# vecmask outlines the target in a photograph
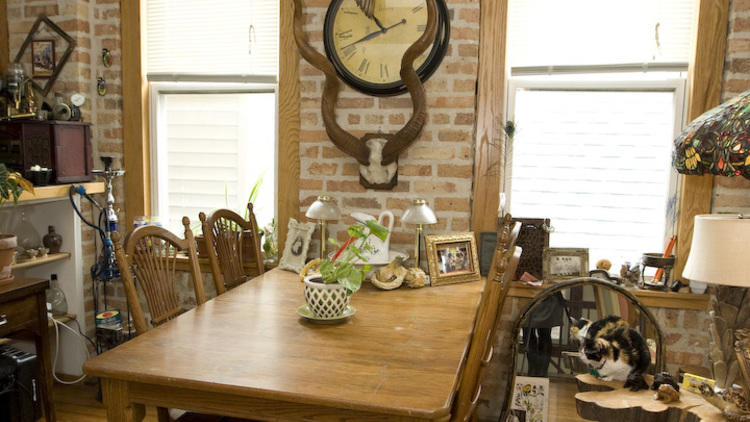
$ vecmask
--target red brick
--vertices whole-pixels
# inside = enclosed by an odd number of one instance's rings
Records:
[[[470,134],[466,130],[444,129],[438,132],[438,140],[444,142],[464,142],[470,139]]]
[[[56,16],[59,12],[57,4],[53,5],[26,6],[24,6],[24,13],[25,17],[30,18],[35,18],[40,15],[44,15],[48,17]]]
[[[439,181],[435,182],[431,181],[416,181],[413,183],[414,187],[414,191],[417,193],[428,193],[432,194],[437,193],[453,193],[456,191],[456,187],[454,183],[445,181]]]
[[[407,176],[431,176],[432,172],[432,167],[429,165],[413,165],[400,165],[398,171],[400,175]]]
[[[440,211],[469,212],[470,208],[470,203],[468,198],[435,198],[435,211]]]
[[[330,176],[335,175],[338,168],[338,164],[332,163],[321,163],[315,162],[308,167],[308,172],[312,175],[323,175]]]
[[[343,202],[344,206],[352,208],[373,209],[381,209],[381,206],[377,199],[373,198],[368,198],[356,197],[354,198],[344,198]]]
[[[327,191],[332,192],[343,192],[362,193],[366,192],[365,188],[356,180],[351,180],[339,181],[327,180],[326,185]]]
[[[438,164],[440,165],[437,166],[438,176],[442,177],[471,178],[473,174],[473,167],[470,165],[468,165]]]

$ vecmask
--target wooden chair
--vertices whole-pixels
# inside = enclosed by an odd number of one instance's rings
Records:
[[[264,274],[264,266],[260,243],[260,237],[252,203],[247,203],[248,219],[243,218],[232,210],[226,209],[215,210],[208,218],[202,211],[199,215],[203,228],[203,232],[209,252],[209,258],[217,294],[222,294],[227,290],[245,282],[253,276]]]
[[[519,262],[522,248],[515,246],[514,234],[518,232],[510,220],[510,215],[506,214],[502,221],[498,242],[490,269],[480,301],[467,359],[453,406],[451,421],[456,422],[463,422],[473,419],[481,390],[481,383],[485,369],[489,364],[494,353],[493,347],[502,313],[502,306]]]
[[[115,253],[123,284],[131,310],[134,324],[138,335],[142,334],[149,330],[144,311],[141,305],[135,284],[134,275],[139,285],[147,304],[152,326],[157,326],[179,315],[184,311],[179,302],[179,297],[175,288],[177,256],[178,252],[186,252],[189,260],[196,301],[199,306],[206,301],[201,274],[197,257],[195,240],[187,217],[183,217],[182,222],[185,228],[185,238],[182,239],[162,227],[150,225],[139,227],[127,234],[123,242],[120,242],[120,235],[116,232],[112,234],[115,245]]]
[[[150,329],[143,310],[135,284],[136,279],[147,303],[151,319],[151,325],[155,327],[183,313],[175,287],[177,253],[186,252],[189,260],[196,301],[199,306],[206,301],[197,255],[195,241],[188,217],[183,217],[182,223],[185,228],[185,238],[181,239],[171,232],[161,227],[151,225],[139,227],[127,234],[122,243],[118,232],[114,232],[112,236],[115,246],[115,254],[131,312],[137,335],[141,335]],[[188,412],[177,418],[177,422],[218,422],[222,418],[218,416],[197,414]],[[157,408],[158,420],[162,422],[172,422],[167,408]]]

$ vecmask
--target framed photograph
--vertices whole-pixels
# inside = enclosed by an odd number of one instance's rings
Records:
[[[284,250],[281,258],[279,262],[279,268],[285,270],[293,271],[297,273],[301,272],[305,264],[311,239],[316,226],[315,222],[308,222],[302,223],[297,221],[291,217],[288,226],[288,230]]]
[[[431,284],[433,286],[452,283],[473,281],[481,279],[475,236],[472,232],[442,235],[426,235],[426,245]]]
[[[513,397],[507,422],[546,422],[548,415],[549,389],[549,379],[547,378],[516,376],[513,392]]]
[[[31,43],[32,65],[32,77],[37,78],[48,78],[52,76],[55,70],[56,65],[55,58],[55,42],[51,39],[44,39],[42,40],[32,40]]]
[[[589,266],[588,262],[589,256],[589,252],[587,248],[546,248],[543,252],[543,279],[545,280],[570,278],[587,276],[589,273]]]

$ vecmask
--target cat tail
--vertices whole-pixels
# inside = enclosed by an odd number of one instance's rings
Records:
[[[648,390],[649,386],[647,382],[644,377],[643,372],[639,371],[637,368],[633,368],[628,374],[626,381],[623,388],[630,388],[631,391]]]

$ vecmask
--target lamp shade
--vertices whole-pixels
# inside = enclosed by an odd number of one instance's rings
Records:
[[[410,207],[405,212],[402,218],[402,221],[409,224],[435,224],[437,220],[436,216],[432,209],[427,205],[425,199],[415,199]]]
[[[305,215],[309,218],[319,220],[336,220],[340,218],[340,211],[337,205],[330,196],[319,196],[316,201],[313,202],[308,209]]]
[[[705,214],[696,216],[694,222],[694,230],[690,253],[683,272],[683,277],[692,280],[716,284],[733,286],[750,287],[750,249],[748,249],[748,239],[750,239],[750,219],[744,219],[740,216],[730,215]]]
[[[750,177],[750,90],[749,90],[706,112],[691,122],[675,140],[672,161],[674,167],[679,173],[697,175],[709,173],[714,175]]]

